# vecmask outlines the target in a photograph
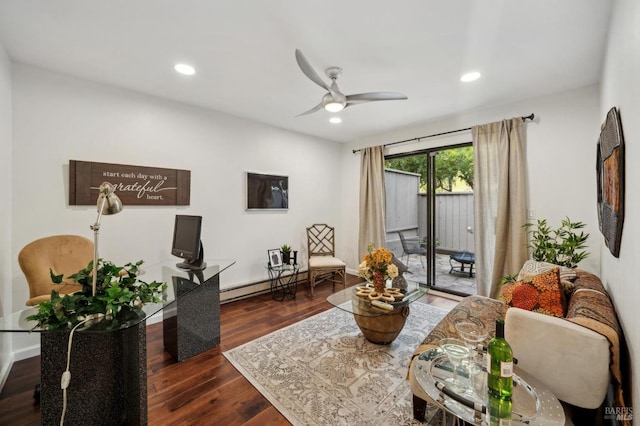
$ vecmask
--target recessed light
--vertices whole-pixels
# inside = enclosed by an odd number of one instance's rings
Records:
[[[470,72],[465,74],[460,77],[460,81],[465,82],[469,82],[474,81],[480,78],[482,73],[478,72],[474,71],[475,72]]]
[[[181,74],[190,76],[195,74],[195,72],[196,72],[194,67],[190,65],[181,63],[179,63],[174,66],[175,71],[176,71]]]
[[[342,119],[339,117],[334,117],[336,116],[332,117],[331,116],[330,121],[329,119],[330,123],[337,124],[342,122]]]

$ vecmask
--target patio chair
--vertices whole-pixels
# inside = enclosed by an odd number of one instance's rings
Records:
[[[407,257],[407,263],[409,263],[410,257],[412,255],[418,255],[423,268],[425,267],[423,256],[426,257],[428,252],[426,248],[422,247],[418,241],[412,240],[407,240],[402,232],[398,231],[399,236],[402,244],[403,252],[401,259],[405,256]]]
[[[333,282],[335,290],[335,283],[341,283],[346,289],[346,263],[335,257],[335,251],[334,228],[324,224],[315,224],[307,228],[308,252],[308,273],[311,296],[313,297],[314,291],[314,287],[319,283],[325,281],[329,281]]]

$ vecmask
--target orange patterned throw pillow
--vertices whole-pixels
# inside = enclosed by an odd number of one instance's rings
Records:
[[[560,284],[559,268],[555,267],[548,271],[534,276],[529,279],[507,284],[502,287],[501,292],[504,300],[507,305],[511,307],[517,307],[522,309],[563,318],[566,313],[566,302]]]

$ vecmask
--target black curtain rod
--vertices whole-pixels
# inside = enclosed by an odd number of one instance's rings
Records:
[[[471,130],[471,127],[468,128],[460,129],[428,135],[400,141],[392,142],[384,145],[385,147],[403,143],[415,141],[419,141],[422,139],[430,138],[444,135],[456,133]],[[529,120],[533,120],[535,116],[533,112],[529,115],[520,117],[524,121]],[[353,151],[354,154],[362,150],[358,149]]]

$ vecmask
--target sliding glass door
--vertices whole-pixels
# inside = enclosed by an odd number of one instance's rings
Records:
[[[473,150],[471,143],[387,157],[385,176],[387,195],[387,245],[408,267],[410,273],[405,275],[406,279],[422,282],[434,289],[461,295],[476,294],[474,268],[473,239]]]

